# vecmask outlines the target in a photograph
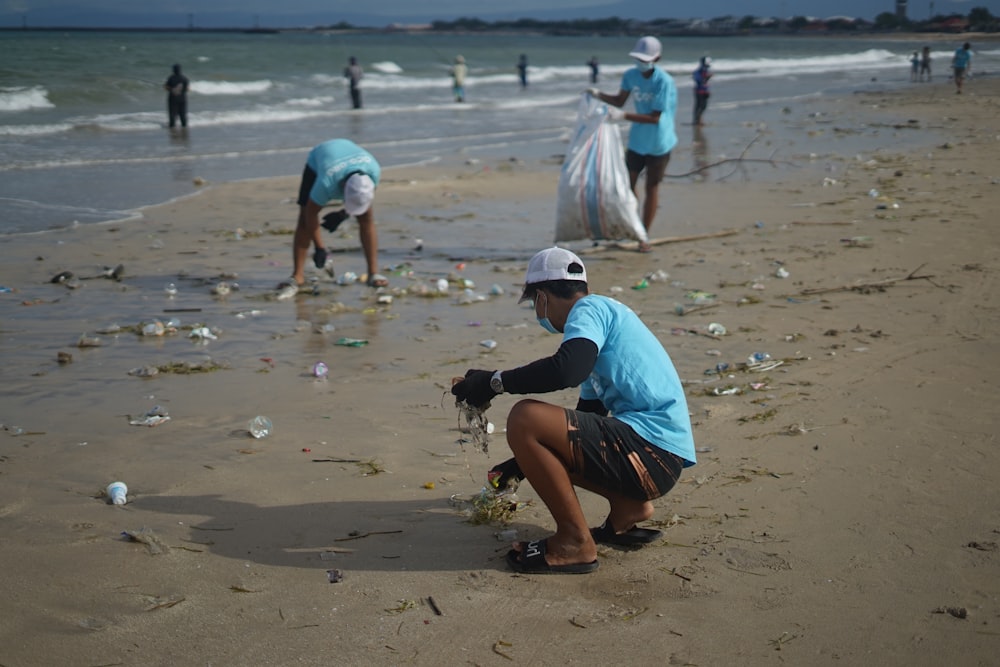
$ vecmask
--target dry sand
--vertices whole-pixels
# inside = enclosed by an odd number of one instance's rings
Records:
[[[600,547],[600,570],[579,577],[517,576],[505,567],[502,527],[470,524],[450,499],[477,493],[490,466],[510,455],[500,431],[514,396],[500,396],[488,413],[499,426],[488,456],[458,444],[457,411],[444,393],[448,379],[470,367],[511,368],[551,352],[557,344],[514,302],[526,258],[552,239],[557,165],[507,162],[388,173],[377,200],[384,264],[397,294],[385,305],[366,287],[319,281],[319,294],[274,301],[269,288],[288,274],[295,178],[213,186],[199,196],[144,211],[143,220],[4,239],[0,283],[17,291],[0,295],[2,374],[0,453],[0,665],[269,665],[396,664],[883,665],[995,664],[1000,644],[1000,467],[996,457],[998,257],[994,219],[999,204],[1000,81],[974,78],[961,98],[944,82],[893,93],[846,96],[817,111],[791,109],[783,143],[768,134],[757,148],[793,163],[726,178],[666,184],[655,237],[738,230],[730,236],[657,246],[652,254],[585,249],[593,290],[628,302],[661,338],[687,385],[700,461],[658,505],[654,522],[667,538],[637,552]],[[95,333],[100,328],[171,317],[218,329],[218,340]],[[472,280],[481,295],[497,284],[505,293],[471,305],[401,293],[449,274]],[[130,377],[130,368],[211,359],[226,368],[205,374]],[[552,518],[536,500],[510,526],[522,539],[548,535]],[[363,266],[351,226],[333,244],[339,273]],[[60,270],[87,277],[122,262],[123,282],[95,277],[74,290],[47,281]],[[118,477],[130,486],[130,504],[115,508],[98,496]],[[757,351],[784,363],[766,372],[743,372],[738,364]],[[274,435],[254,441],[245,426],[256,413],[273,419]],[[128,423],[157,404],[172,418],[154,429]],[[697,290],[715,293],[714,307],[677,315]],[[603,500],[581,491],[583,506],[595,526],[607,511]],[[121,536],[144,529],[156,537],[165,553]],[[240,287],[224,298],[209,292],[222,279]],[[309,374],[319,359],[331,368],[326,382]],[[102,339],[101,347],[76,348],[80,334]],[[631,287],[657,269],[670,279]],[[335,344],[341,336],[369,340],[362,348]],[[856,156],[855,143],[892,145]],[[725,325],[727,336],[706,336],[710,322]],[[570,406],[576,398],[569,390],[548,398]],[[705,374],[721,362],[737,372]],[[328,583],[329,569],[341,570],[343,581]]]

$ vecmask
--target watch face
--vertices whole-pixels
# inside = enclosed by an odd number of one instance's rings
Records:
[[[493,376],[490,381],[491,388],[494,392],[499,393],[503,393],[503,386],[502,382],[501,377]]]

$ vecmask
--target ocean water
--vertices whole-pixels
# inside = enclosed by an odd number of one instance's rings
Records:
[[[7,32],[0,33],[4,62],[0,70],[0,234],[32,232],[132,216],[136,208],[197,192],[196,178],[211,182],[299,174],[309,148],[328,138],[348,137],[372,151],[385,167],[504,158],[555,159],[565,151],[580,93],[589,86],[587,60],[596,55],[601,64],[599,88],[616,91],[634,37],[560,37],[517,35],[477,35],[285,33]],[[690,74],[701,55],[712,55],[715,74],[706,130],[717,147],[745,140],[750,125],[772,123],[791,105],[845,92],[908,85],[908,55],[921,44],[863,39],[730,37],[665,39],[661,65],[676,78],[679,89],[678,122],[681,141],[670,171],[690,167],[690,128],[686,131],[692,100]],[[167,129],[163,83],[175,62],[191,80],[188,131]],[[352,110],[342,71],[350,55],[358,58],[364,69],[362,110]],[[463,54],[470,69],[465,104],[452,100],[449,69],[456,54]],[[943,76],[953,47],[942,44],[933,53],[937,77]],[[514,64],[523,52],[529,60],[529,87],[521,89]],[[1000,50],[976,53],[976,69],[994,67],[1000,60]]]

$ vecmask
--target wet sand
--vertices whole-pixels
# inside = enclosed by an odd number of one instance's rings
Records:
[[[271,288],[289,274],[296,177],[210,186],[199,196],[146,210],[141,220],[2,239],[1,306],[0,511],[3,599],[0,603],[0,663],[5,665],[218,664],[505,664],[507,659],[545,664],[939,664],[945,655],[964,664],[992,664],[1000,638],[997,430],[997,247],[993,226],[1000,190],[997,154],[1000,82],[973,78],[960,98],[948,82],[791,108],[780,126],[767,128],[744,156],[776,161],[714,166],[704,180],[676,179],[665,184],[654,238],[734,231],[731,235],[659,245],[648,255],[575,243],[588,265],[592,289],[629,303],[661,339],[686,383],[700,461],[656,507],[665,540],[636,552],[600,547],[598,572],[580,577],[520,576],[506,569],[503,529],[529,540],[552,532],[552,520],[526,483],[518,494],[528,504],[508,527],[470,524],[460,502],[481,490],[487,468],[510,455],[502,434],[505,414],[518,397],[500,396],[487,414],[498,426],[487,456],[465,444],[446,385],[468,368],[512,368],[552,352],[557,344],[515,300],[527,258],[552,241],[558,164],[504,160],[388,172],[377,199],[382,265],[391,282],[391,304],[360,284],[341,285],[319,271],[316,292],[276,301]],[[363,270],[355,228],[348,224],[331,243],[337,274]],[[211,373],[130,375],[135,368],[212,363]],[[129,484],[129,505],[111,507],[100,491],[116,478]],[[138,336],[143,323],[179,317],[177,334]],[[272,419],[273,435],[254,440],[246,425],[258,413]],[[583,491],[580,498],[594,526],[604,519],[604,501]],[[156,427],[130,425],[156,405],[171,417]],[[746,143],[706,149],[705,162],[738,156]],[[781,364],[757,372],[744,366],[755,352]],[[452,279],[448,296],[419,296],[443,277]],[[62,270],[83,278],[76,289],[48,281]],[[461,306],[459,279],[473,281],[473,303]],[[566,390],[546,399],[572,406],[576,393]],[[217,340],[191,339],[198,325],[208,326]],[[331,369],[325,381],[311,375],[318,360]],[[151,544],[126,540],[122,531],[153,537]],[[122,281],[100,276],[121,262]],[[80,336],[100,340],[100,347],[77,347]],[[342,338],[367,340],[361,348],[336,344]],[[698,309],[694,292],[714,294]]]

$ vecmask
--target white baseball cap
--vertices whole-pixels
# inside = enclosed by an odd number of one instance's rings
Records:
[[[644,36],[638,40],[635,46],[628,56],[644,62],[652,62],[661,56],[661,43],[656,37],[650,36]]]
[[[360,173],[355,173],[347,179],[344,189],[344,208],[347,213],[354,216],[360,215],[368,211],[373,200],[375,187],[370,176]]]
[[[551,247],[536,253],[529,262],[525,280],[525,287],[520,302],[529,297],[532,285],[543,282],[554,280],[571,280],[587,282],[586,270],[582,261],[576,254],[563,248]]]

